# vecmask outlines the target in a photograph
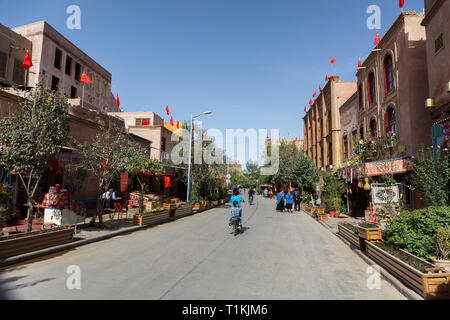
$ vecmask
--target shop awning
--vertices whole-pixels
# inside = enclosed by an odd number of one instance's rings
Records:
[[[363,176],[370,177],[380,176],[390,174],[399,174],[406,173],[412,171],[412,168],[410,162],[411,157],[404,157],[402,158],[385,160],[367,163],[350,167],[342,168],[338,170],[339,177],[342,179],[354,180]]]

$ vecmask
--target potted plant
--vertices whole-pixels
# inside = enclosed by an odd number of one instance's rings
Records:
[[[450,259],[449,261],[450,255],[450,228],[441,227],[438,231],[436,238],[436,249],[437,257],[431,257],[432,261],[436,266],[444,268],[448,272],[450,272]]]
[[[376,225],[372,224],[362,223],[357,226],[359,235],[362,239],[369,241],[377,241],[382,239],[382,235],[381,228]]]

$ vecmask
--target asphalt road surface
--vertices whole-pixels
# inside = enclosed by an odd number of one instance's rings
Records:
[[[276,214],[274,201],[257,197],[256,204],[251,207],[244,205],[244,233],[234,237],[228,228],[230,212],[228,207],[218,208],[170,223],[82,247],[34,262],[11,267],[0,272],[0,298],[17,299],[126,299],[248,300],[329,300],[406,299],[398,291],[383,279],[380,288],[369,289],[367,283],[370,276],[367,264],[329,231],[305,214]],[[80,271],[79,281],[67,272],[70,266],[76,266],[74,270]],[[78,282],[81,289],[72,289]]]

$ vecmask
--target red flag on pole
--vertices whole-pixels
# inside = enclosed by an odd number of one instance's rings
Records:
[[[33,66],[28,50],[27,52],[24,59],[23,63],[23,67],[26,71],[27,70]]]
[[[305,105],[304,110],[305,114],[307,111],[307,107]]]
[[[322,91],[321,85],[319,85],[319,90]]]
[[[316,96],[317,92],[314,92],[314,93],[312,97],[314,98]]]
[[[331,61],[331,64],[334,64],[336,61],[337,60],[333,57]]]
[[[168,106],[166,106],[166,111],[167,115],[170,115],[170,110]]]
[[[179,121],[177,121],[177,129],[179,129],[180,128]]]
[[[87,74],[83,72],[81,79],[81,82],[84,83],[88,84],[92,83],[92,80],[86,75]]]
[[[403,8],[405,3],[405,0],[399,0],[399,8]]]
[[[171,116],[170,122],[171,126],[174,126],[173,116],[172,118]]]
[[[358,64],[358,68],[362,68],[362,63],[360,58],[359,57]]]
[[[325,82],[329,81],[328,80],[328,75],[326,74]]]
[[[374,41],[375,46],[379,46],[378,45],[380,42],[380,36],[378,31],[376,32],[375,43]]]
[[[313,100],[311,98],[309,103],[312,107],[313,104]]]
[[[116,105],[118,108],[119,110],[120,105],[120,101],[118,93],[117,92]]]

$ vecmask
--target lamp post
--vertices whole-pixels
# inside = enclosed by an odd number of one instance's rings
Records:
[[[191,175],[191,162],[192,148],[193,128],[193,121],[203,115],[208,115],[212,113],[211,111],[207,111],[193,117],[191,113],[190,129],[190,133],[189,150],[188,169],[188,173],[187,192],[187,198],[186,202],[189,203],[190,201],[190,195]]]

